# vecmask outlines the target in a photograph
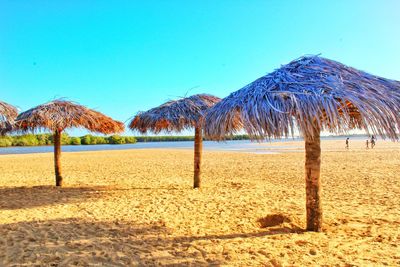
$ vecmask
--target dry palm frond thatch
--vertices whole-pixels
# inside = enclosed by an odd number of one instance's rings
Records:
[[[16,120],[16,123],[18,130],[25,131],[34,131],[37,129],[47,129],[53,131],[62,131],[68,128],[84,128],[92,132],[96,132],[106,134],[122,132],[124,129],[123,123],[116,121],[109,117],[101,113],[78,104],[69,101],[59,100],[56,100],[43,104],[19,114]]]
[[[51,102],[41,105],[19,114],[15,122],[16,129],[24,132],[31,131],[33,132],[38,129],[47,129],[53,132],[54,138],[54,152],[55,164],[56,186],[61,186],[62,182],[60,158],[61,156],[61,135],[64,130],[68,128],[84,128],[92,132],[96,132],[106,134],[123,132],[124,128],[124,124],[121,122],[115,121],[109,117],[99,112],[89,109],[84,106],[68,101],[60,100],[56,100]]]
[[[320,231],[322,226],[322,211],[320,199],[320,131],[325,130],[335,133],[344,133],[352,129],[361,129],[395,140],[399,138],[400,122],[400,82],[372,75],[344,65],[338,62],[317,56],[307,56],[293,61],[271,73],[260,78],[241,89],[231,94],[208,111],[205,121],[205,132],[208,137],[218,140],[224,139],[226,135],[231,134],[244,128],[253,139],[268,137],[279,137],[293,135],[296,128],[305,138],[306,161],[305,159],[307,226],[307,230]]]
[[[142,133],[150,132],[159,133],[160,131],[173,132],[179,132],[185,129],[190,129],[196,127],[201,121],[204,116],[206,111],[215,104],[219,102],[221,98],[206,94],[199,94],[177,100],[169,101],[157,107],[144,112],[139,112],[132,120],[129,125],[129,128],[133,130],[137,130]]]
[[[17,117],[18,113],[17,109],[11,105],[8,104],[4,102],[0,101],[0,135],[4,134],[7,132],[12,130],[13,122],[16,117]]]
[[[200,187],[200,180],[202,145],[202,134],[203,130],[202,127],[204,116],[208,109],[220,101],[220,98],[206,94],[200,94],[168,102],[158,107],[151,109],[146,112],[141,112],[133,118],[128,127],[133,130],[137,130],[142,133],[146,133],[148,130],[158,134],[160,131],[173,132],[171,131],[179,132],[185,129],[195,128],[194,161],[194,188]]]
[[[397,140],[400,123],[400,82],[383,78],[366,73],[344,65],[338,62],[317,56],[307,56],[291,62],[271,73],[260,78],[225,98],[211,109],[207,116],[206,135],[215,139],[223,139],[225,135],[236,132],[244,128],[254,139],[261,137],[279,137],[293,135],[296,128],[305,136],[313,135],[313,128],[317,126],[322,130],[326,130],[335,133],[344,133],[351,129],[361,129]]]

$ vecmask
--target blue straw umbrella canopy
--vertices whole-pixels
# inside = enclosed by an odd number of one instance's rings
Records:
[[[205,135],[212,139],[221,140],[226,136],[244,129],[252,139],[277,138],[293,136],[297,130],[305,139],[306,160],[305,164],[306,174],[306,192],[307,230],[316,231],[321,231],[322,225],[322,210],[320,198],[320,131],[327,131],[337,134],[346,133],[350,130],[357,129],[395,140],[399,139],[400,119],[400,82],[376,76],[319,56],[304,56],[258,79],[239,90],[234,92],[210,109],[205,119]]]
[[[11,131],[13,127],[13,123],[15,118],[17,117],[18,113],[17,109],[13,106],[4,102],[0,101],[0,135],[2,135],[9,131]]]
[[[136,130],[143,134],[147,133],[149,131],[157,134],[162,131],[169,132],[180,132],[186,129],[195,129],[194,156],[194,188],[200,187],[201,162],[203,131],[203,120],[207,110],[220,101],[220,98],[206,94],[200,94],[176,100],[169,101],[157,107],[144,112],[140,112],[133,118],[129,124],[129,128],[132,130]]]

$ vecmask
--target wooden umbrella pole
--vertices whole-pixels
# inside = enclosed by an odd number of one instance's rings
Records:
[[[63,179],[61,173],[61,161],[60,163],[61,155],[61,130],[56,130],[54,133],[54,158],[55,170],[56,182],[56,186],[62,186]]]
[[[320,199],[321,195],[320,169],[321,159],[320,134],[320,129],[314,129],[313,137],[307,136],[305,138],[305,150],[306,154],[305,161],[305,169],[306,191],[306,199],[307,221],[307,230],[310,231],[320,232],[322,229],[322,208]]]
[[[202,138],[203,140],[202,134],[202,130],[199,126],[195,126],[195,133],[194,152],[194,188],[199,188],[201,183],[201,167],[202,149]]]

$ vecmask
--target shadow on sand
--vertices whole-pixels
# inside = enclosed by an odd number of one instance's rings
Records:
[[[87,201],[98,198],[105,194],[110,188],[102,186],[80,187],[64,187],[60,188],[53,186],[37,186],[35,187],[0,187],[0,210],[10,210],[26,208],[30,208],[68,203],[73,203]]]
[[[137,266],[172,265],[217,266],[229,262],[221,251],[215,251],[215,244],[237,238],[250,238],[281,234],[300,233],[301,230],[288,227],[278,228],[252,233],[242,233],[222,235],[190,236],[173,236],[171,231],[161,221],[145,225],[139,225],[127,222],[109,222],[87,221],[70,218],[72,219],[24,222],[2,225],[0,227],[0,265],[26,265],[67,266],[75,265],[82,266],[98,265],[103,266]]]

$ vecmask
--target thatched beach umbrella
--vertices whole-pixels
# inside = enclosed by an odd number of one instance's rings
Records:
[[[14,119],[17,117],[18,113],[17,109],[11,105],[8,104],[4,102],[0,101],[0,135],[2,135],[9,131],[13,130],[12,129]]]
[[[359,129],[386,137],[394,140],[399,138],[400,120],[400,82],[383,78],[366,73],[325,58],[317,56],[309,56],[295,60],[271,73],[260,78],[241,89],[231,94],[209,110],[205,124],[205,132],[207,136],[216,139],[223,139],[225,135],[236,132],[244,128],[253,139],[293,136],[296,128],[305,139],[305,167],[307,222],[307,230],[320,231],[322,224],[322,211],[320,197],[320,131],[326,130],[335,133],[345,133],[352,129]]]
[[[204,116],[206,111],[215,104],[220,101],[220,98],[211,95],[203,94],[193,95],[193,96],[177,100],[167,102],[158,107],[151,109],[146,112],[142,112],[135,116],[129,124],[129,128],[133,130],[137,130],[142,133],[146,133],[147,131],[151,131],[157,134],[161,131],[172,132],[180,132],[185,129],[195,129],[194,156],[194,188],[200,187],[201,163],[203,132],[202,125]]]
[[[61,100],[57,100],[41,105],[19,114],[16,120],[16,128],[24,132],[31,131],[33,132],[37,129],[46,129],[53,132],[54,140],[54,154],[55,166],[56,186],[62,186],[62,180],[60,160],[61,152],[61,135],[64,130],[70,128],[84,128],[92,132],[96,132],[106,134],[122,132],[124,129],[124,124],[108,117],[99,112],[89,109],[84,106],[72,102]]]

